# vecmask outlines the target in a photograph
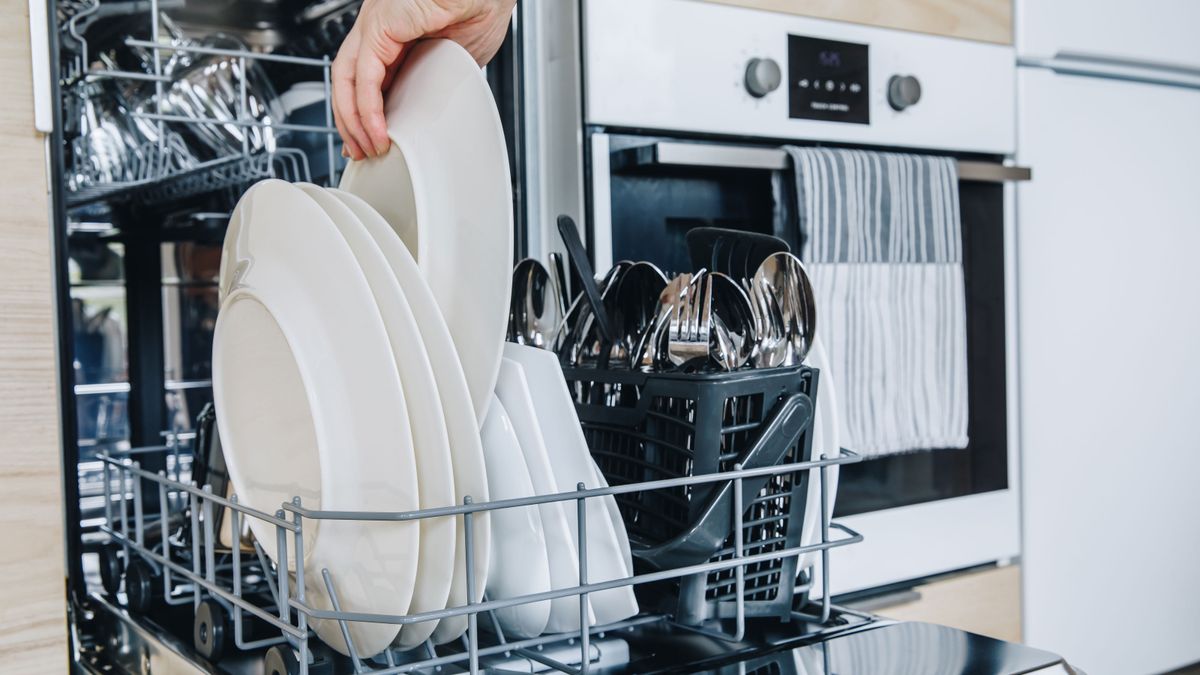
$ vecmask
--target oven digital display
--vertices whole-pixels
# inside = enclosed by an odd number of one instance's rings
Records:
[[[864,124],[870,124],[868,45],[793,35],[789,35],[788,64],[789,118],[806,119]]]

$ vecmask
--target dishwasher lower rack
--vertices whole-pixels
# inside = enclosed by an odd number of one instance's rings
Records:
[[[497,600],[486,598],[462,606],[408,615],[367,614],[340,610],[332,580],[336,570],[306,570],[302,564],[289,571],[287,551],[303,551],[303,530],[319,520],[408,521],[454,515],[466,534],[465,569],[473,569],[474,516],[482,512],[557,502],[571,503],[580,521],[579,556],[586,560],[587,500],[685,486],[732,485],[735,532],[743,523],[742,482],[801,471],[815,472],[824,490],[826,468],[860,459],[848,451],[835,458],[629,484],[526,498],[476,503],[466,496],[461,505],[407,512],[343,512],[310,510],[297,497],[272,514],[253,509],[204,487],[140,468],[137,449],[128,453],[102,455],[106,498],[104,531],[112,540],[100,553],[100,576],[110,604],[122,597],[128,615],[175,627],[176,636],[190,631],[195,655],[214,669],[252,659],[268,673],[291,673],[512,672],[514,659],[522,664],[516,670],[549,669],[572,673],[605,672],[642,672],[646,668],[631,665],[630,645],[640,636],[668,631],[743,648],[761,633],[803,638],[872,619],[833,607],[827,587],[817,602],[806,602],[808,585],[796,585],[799,605],[785,620],[749,618],[742,592],[734,596],[732,616],[696,626],[682,625],[666,614],[642,614],[614,624],[518,640],[506,640],[493,613],[496,609],[576,595],[586,603],[587,594],[622,586],[646,588],[648,584],[724,570],[732,571],[738,591],[743,591],[745,568],[766,561],[818,552],[825,567],[830,549],[859,542],[861,535],[824,517],[819,542],[755,555],[737,546],[729,556],[699,564],[647,572],[601,582],[589,582],[583,563],[578,585],[537,594]],[[469,629],[461,639],[438,647],[429,642],[406,652],[388,650],[376,655],[359,654],[348,627],[354,622],[405,624],[466,615]],[[281,558],[273,562],[254,541],[223,548],[218,530],[221,513],[228,514],[231,532],[240,532],[243,519],[254,518],[273,525]],[[337,621],[350,654],[343,656],[326,647],[308,628],[314,619]],[[319,610],[305,599],[305,574],[320,574],[333,603],[333,610]],[[468,598],[481,597],[468,575]]]

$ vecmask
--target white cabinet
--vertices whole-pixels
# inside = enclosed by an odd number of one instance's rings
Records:
[[[1060,52],[1076,52],[1200,67],[1200,42],[1195,35],[1200,23],[1200,3],[1193,0],[1024,0],[1018,2],[1016,9],[1016,47],[1022,56],[1051,57]]]
[[[1034,180],[1018,188],[1018,277],[1023,525],[1024,638],[1029,645],[1053,650],[1092,675],[1162,672],[1200,659],[1200,293],[1200,202],[1200,90],[1060,75],[1047,70],[1023,69],[1019,76],[1019,162],[1034,168]]]

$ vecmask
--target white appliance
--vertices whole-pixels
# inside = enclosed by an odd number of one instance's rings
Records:
[[[763,228],[762,200],[769,215],[771,175],[789,168],[780,144],[827,143],[954,155],[963,180],[970,182],[968,164],[982,166],[987,176],[961,190],[969,210],[987,215],[963,220],[992,234],[985,256],[994,296],[987,302],[989,341],[980,349],[993,359],[974,375],[991,387],[991,398],[971,415],[994,416],[980,439],[993,447],[977,455],[933,455],[921,468],[881,469],[870,480],[873,500],[861,499],[842,521],[866,535],[866,542],[833,553],[832,589],[840,594],[1016,558],[1019,546],[1015,414],[1010,306],[1012,277],[1007,268],[1013,218],[1012,189],[1005,164],[1014,153],[1014,50],[1008,47],[684,0],[587,0],[581,4],[531,1],[524,6],[528,23],[526,137],[542,139],[530,153],[544,158],[549,143],[555,148],[554,171],[526,177],[532,223],[554,223],[548,206],[584,218],[596,267],[602,270],[618,258],[652,259],[669,268],[670,262],[653,258],[682,248],[678,233],[694,222],[723,223],[728,204],[750,202],[746,214]],[[847,92],[840,112],[819,120],[797,110],[795,102],[804,98],[801,81]],[[893,78],[907,76],[920,81],[921,100],[910,106],[890,93]],[[539,256],[556,245],[557,235],[550,228],[529,233],[529,254]],[[796,43],[824,52],[826,64],[798,58]],[[838,508],[855,494],[844,470]],[[904,482],[909,473],[923,476],[920,494]],[[839,76],[818,77],[822,64],[841,69]],[[580,71],[563,66],[579,53]]]
[[[1200,4],[1183,0],[1136,2],[1018,2],[1018,159],[1036,167],[1037,180],[1018,188],[1018,261],[1024,638],[1030,646],[1051,646],[1091,675],[1161,672],[1200,660],[1200,488],[1200,436],[1193,425],[1200,406],[1200,352],[1196,349],[1200,318],[1200,281],[1193,262],[1200,247],[1200,211],[1195,200],[1200,179],[1200,53]]]

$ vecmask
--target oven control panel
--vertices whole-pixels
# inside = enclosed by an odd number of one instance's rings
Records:
[[[694,0],[582,0],[580,22],[583,28],[581,80],[584,125],[678,133],[879,146],[1006,154],[1015,151],[1016,57],[1014,47],[821,19]],[[574,125],[576,95],[547,97],[546,114],[561,112]],[[573,79],[556,86],[575,86]]]
[[[790,118],[863,124],[870,124],[870,96],[868,45],[795,35],[788,35],[788,113]]]

